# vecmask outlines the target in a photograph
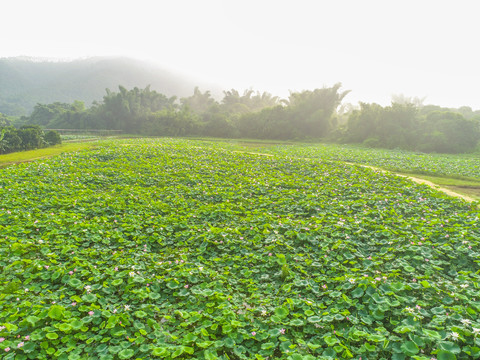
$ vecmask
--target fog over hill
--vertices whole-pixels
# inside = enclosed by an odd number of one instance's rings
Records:
[[[168,96],[176,96],[181,97],[191,95],[195,86],[199,86],[203,90],[211,90],[213,94],[221,94],[220,87],[205,83],[143,61],[122,57],[99,57],[66,61],[53,60],[34,58],[16,57],[14,58],[0,58],[0,112],[9,115],[29,115],[36,103],[46,103],[61,102],[70,103],[76,100],[84,101],[88,107],[94,100],[101,100],[106,93],[105,88],[116,91],[120,84],[128,89],[136,87],[143,88],[150,85],[152,89]]]

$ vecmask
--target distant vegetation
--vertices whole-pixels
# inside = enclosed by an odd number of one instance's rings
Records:
[[[360,103],[359,108],[345,112],[342,101],[349,91],[340,91],[341,84],[310,91],[292,92],[287,99],[281,99],[266,92],[261,93],[247,90],[242,93],[234,89],[224,92],[224,98],[219,102],[212,97],[209,91],[203,92],[196,87],[192,96],[182,98],[170,97],[152,90],[148,86],[144,89],[135,88],[128,90],[121,85],[118,92],[107,90],[102,102],[96,102],[88,109],[82,101],[75,101],[70,104],[57,102],[50,104],[37,104],[30,116],[21,118],[14,123],[18,126],[32,124],[47,128],[78,129],[98,129],[121,130],[126,133],[153,136],[195,136],[289,140],[326,140],[335,142],[363,144],[369,147],[394,148],[426,152],[451,153],[471,152],[475,149],[480,138],[480,112],[466,107],[458,109],[447,109],[436,106],[419,106],[409,102],[392,104],[385,107],[375,104]]]
[[[4,154],[18,151],[31,150],[55,145],[61,143],[61,138],[58,132],[51,130],[45,133],[38,125],[26,125],[17,130],[14,126],[0,127],[0,154]]]
[[[324,140],[333,142],[359,144],[372,147],[443,153],[461,153],[474,151],[480,138],[480,111],[474,111],[468,107],[450,109],[432,105],[423,106],[423,99],[413,99],[400,95],[395,96],[391,105],[386,107],[373,103],[361,103],[356,107],[342,102],[349,91],[341,91],[341,84],[317,89],[291,93],[287,99],[282,99],[267,92],[257,92],[251,89],[242,92],[232,89],[224,92],[221,100],[212,95],[210,91],[203,92],[196,86],[192,95],[186,97],[185,82],[165,75],[160,76],[140,63],[125,59],[93,59],[67,63],[40,63],[0,58],[0,114],[0,128],[12,125],[18,128],[25,125],[38,125],[43,128],[58,129],[96,129],[119,130],[129,134],[137,134],[149,136],[192,136],[286,140]],[[123,80],[125,85],[119,86],[117,92],[105,89],[104,84],[116,84]],[[29,116],[14,116],[29,108]],[[144,88],[134,87],[130,84],[145,84]],[[29,96],[35,92],[42,97]],[[156,86],[147,85],[149,80]],[[154,89],[162,88],[161,93]]]
[[[371,147],[396,148],[415,150],[426,152],[455,153],[472,151],[476,146],[480,137],[479,126],[480,113],[475,114],[475,119],[467,119],[461,113],[434,107],[417,108],[412,104],[400,104],[394,103],[386,108],[376,104],[362,104],[360,109],[353,111],[349,118],[348,125],[344,132],[344,138],[347,142],[356,143],[363,143]]]

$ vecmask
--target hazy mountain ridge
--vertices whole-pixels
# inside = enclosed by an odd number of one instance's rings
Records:
[[[91,58],[68,61],[49,61],[42,59],[20,57],[16,58],[0,58],[0,112],[9,115],[26,115],[31,112],[36,103],[46,103],[61,102],[70,103],[76,100],[84,101],[88,107],[94,100],[101,100],[106,93],[105,89],[117,90],[119,85],[129,88],[137,87],[144,88],[150,84],[152,89],[169,96],[177,96],[181,97],[191,95],[195,86],[199,86],[207,90],[213,86],[209,84],[202,84],[181,74],[177,74],[149,63],[127,58]]]

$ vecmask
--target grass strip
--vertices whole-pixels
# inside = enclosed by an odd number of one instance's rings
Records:
[[[65,152],[72,152],[92,148],[97,144],[94,142],[80,142],[76,143],[66,143],[46,148],[39,149],[20,152],[16,152],[8,154],[0,155],[0,169],[17,163],[33,161],[38,159],[47,158],[53,156],[58,155]]]

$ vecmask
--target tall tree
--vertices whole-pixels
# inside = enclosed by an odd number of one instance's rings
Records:
[[[204,113],[212,106],[218,103],[211,97],[210,91],[205,91],[203,94],[198,87],[194,87],[194,92],[192,96],[180,99],[180,103],[181,103],[183,107],[187,107],[195,113],[200,114]]]
[[[335,124],[332,123],[332,116],[341,103],[344,98],[350,91],[339,92],[342,83],[336,83],[333,87],[327,88],[316,89],[312,91],[294,92],[291,93],[288,100],[288,107],[291,109],[297,125],[303,134],[310,137],[324,137],[328,135],[330,131],[334,128]]]

